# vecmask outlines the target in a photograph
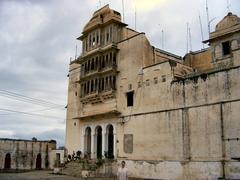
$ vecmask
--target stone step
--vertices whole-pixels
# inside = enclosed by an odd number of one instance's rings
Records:
[[[78,162],[76,161],[67,163],[63,169],[62,172],[64,174],[77,177],[86,177],[89,179],[107,179],[105,180],[115,179],[115,177],[113,174],[113,169],[112,165],[115,165],[111,162],[105,162],[100,166],[97,165],[95,160],[90,160],[92,161],[84,161]]]

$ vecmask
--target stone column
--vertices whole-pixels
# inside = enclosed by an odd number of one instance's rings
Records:
[[[103,82],[104,80],[104,87],[103,85],[104,92],[106,89],[106,78],[105,76]]]
[[[117,147],[116,140],[117,142],[116,136],[117,138],[116,133],[116,127],[114,124],[113,128],[114,126],[113,134],[114,138],[113,136],[113,151],[114,159],[117,159]]]
[[[95,157],[95,145],[94,147],[95,143],[95,130],[92,126],[91,129],[91,159],[94,159]]]
[[[85,146],[84,148],[85,144],[85,133],[86,132],[82,131],[81,140],[81,146],[80,150],[84,156],[85,151],[84,150]]]
[[[104,159],[105,150],[106,152],[105,146],[106,132],[106,127],[104,126],[102,126],[102,156]]]

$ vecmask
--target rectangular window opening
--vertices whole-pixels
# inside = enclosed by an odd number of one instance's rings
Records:
[[[228,40],[227,42],[223,42],[222,45],[222,51],[224,56],[227,55],[231,54],[230,53],[230,43]]]
[[[134,91],[130,91],[132,92],[128,92],[126,93],[127,97],[127,107],[129,107],[133,106],[134,100]]]

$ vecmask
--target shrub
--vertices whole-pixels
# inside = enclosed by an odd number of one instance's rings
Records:
[[[79,160],[81,159],[81,156],[82,152],[81,151],[77,151],[76,154],[76,159]]]
[[[101,166],[105,163],[104,159],[100,158],[98,158],[96,162],[96,164],[99,168]]]

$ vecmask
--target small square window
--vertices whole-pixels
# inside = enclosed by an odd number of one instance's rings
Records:
[[[158,82],[158,78],[156,76],[154,79],[154,84],[157,84]]]
[[[150,84],[150,80],[148,80],[150,79],[146,80],[146,86],[149,86]]]
[[[166,82],[166,75],[162,75],[162,82]]]
[[[224,42],[222,44],[222,51],[224,56],[227,55],[229,55],[231,51],[230,44],[230,42],[228,41]]]

